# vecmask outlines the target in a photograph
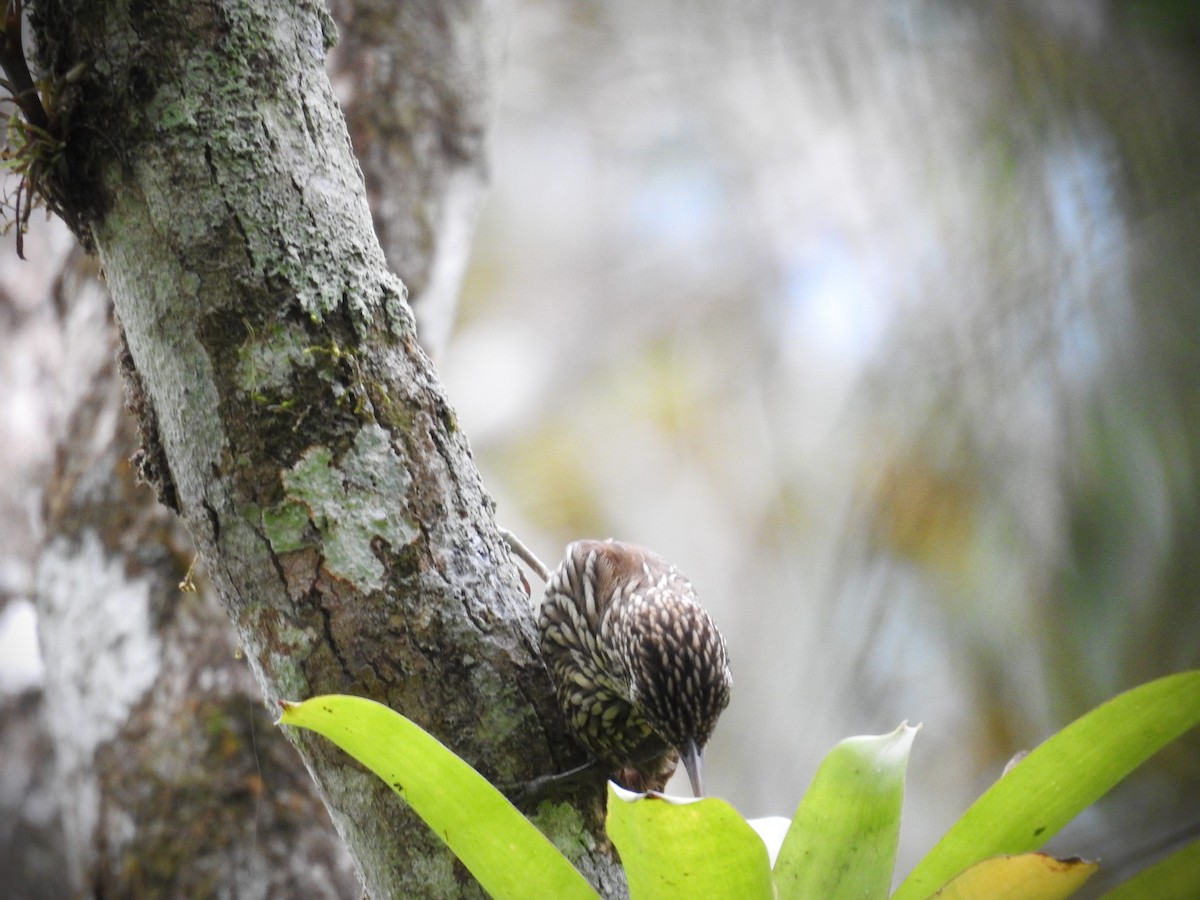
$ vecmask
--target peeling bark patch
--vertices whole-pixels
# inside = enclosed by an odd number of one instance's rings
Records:
[[[393,448],[388,433],[377,424],[362,427],[348,452],[339,460],[333,459],[333,452],[326,446],[312,447],[282,476],[287,495],[283,503],[263,514],[263,525],[276,553],[299,548],[295,503],[304,504],[308,520],[323,539],[325,566],[330,573],[365,591],[382,589],[387,574],[374,546],[380,540],[395,550],[413,541],[419,533],[415,524],[400,513],[404,505],[399,500],[407,493],[412,477]]]

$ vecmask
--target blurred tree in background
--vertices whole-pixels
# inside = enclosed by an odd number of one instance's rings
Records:
[[[549,561],[575,536],[619,537],[652,545],[687,571],[730,642],[735,696],[708,751],[707,783],[749,815],[790,814],[822,754],[845,734],[889,731],[903,718],[926,723],[913,755],[900,869],[906,869],[1014,754],[1120,689],[1200,663],[1200,79],[1200,11],[1189,1],[965,3],[948,0],[763,0],[715,6],[663,0],[517,1],[492,138],[492,181],[457,324],[438,362],[504,521]],[[0,604],[27,594],[52,446],[47,337],[51,316],[19,298],[48,291],[37,285],[0,303],[0,446],[6,531],[0,546]],[[1191,739],[1061,837],[1058,849],[1100,851],[1110,875],[1200,821],[1200,746]],[[27,264],[0,253],[8,281],[68,251],[60,233]],[[17,615],[0,612],[0,642]]]

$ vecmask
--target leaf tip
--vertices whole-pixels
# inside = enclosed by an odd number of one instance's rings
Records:
[[[280,714],[274,723],[275,725],[290,724],[288,720],[291,712],[301,704],[283,699],[278,699],[277,701],[280,708]]]

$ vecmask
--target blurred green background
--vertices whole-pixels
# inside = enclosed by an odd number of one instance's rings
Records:
[[[653,546],[687,572],[729,641],[735,696],[707,753],[706,784],[750,816],[791,813],[822,755],[841,737],[923,721],[911,766],[900,867],[904,872],[1014,755],[1125,687],[1200,664],[1200,10],[1195,2],[1011,2],[768,0],[714,5],[657,0],[516,3],[492,142],[493,179],[456,330],[439,364],[505,524],[551,562],[574,537],[617,537]],[[1146,862],[1200,822],[1200,741],[1181,742],[1111,800],[1077,822],[1053,847],[1103,859],[1111,876]]]

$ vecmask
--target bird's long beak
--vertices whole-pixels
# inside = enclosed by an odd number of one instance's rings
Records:
[[[694,740],[689,738],[686,743],[681,749],[681,756],[695,797],[703,797],[702,770],[703,759],[702,750],[698,748]]]

